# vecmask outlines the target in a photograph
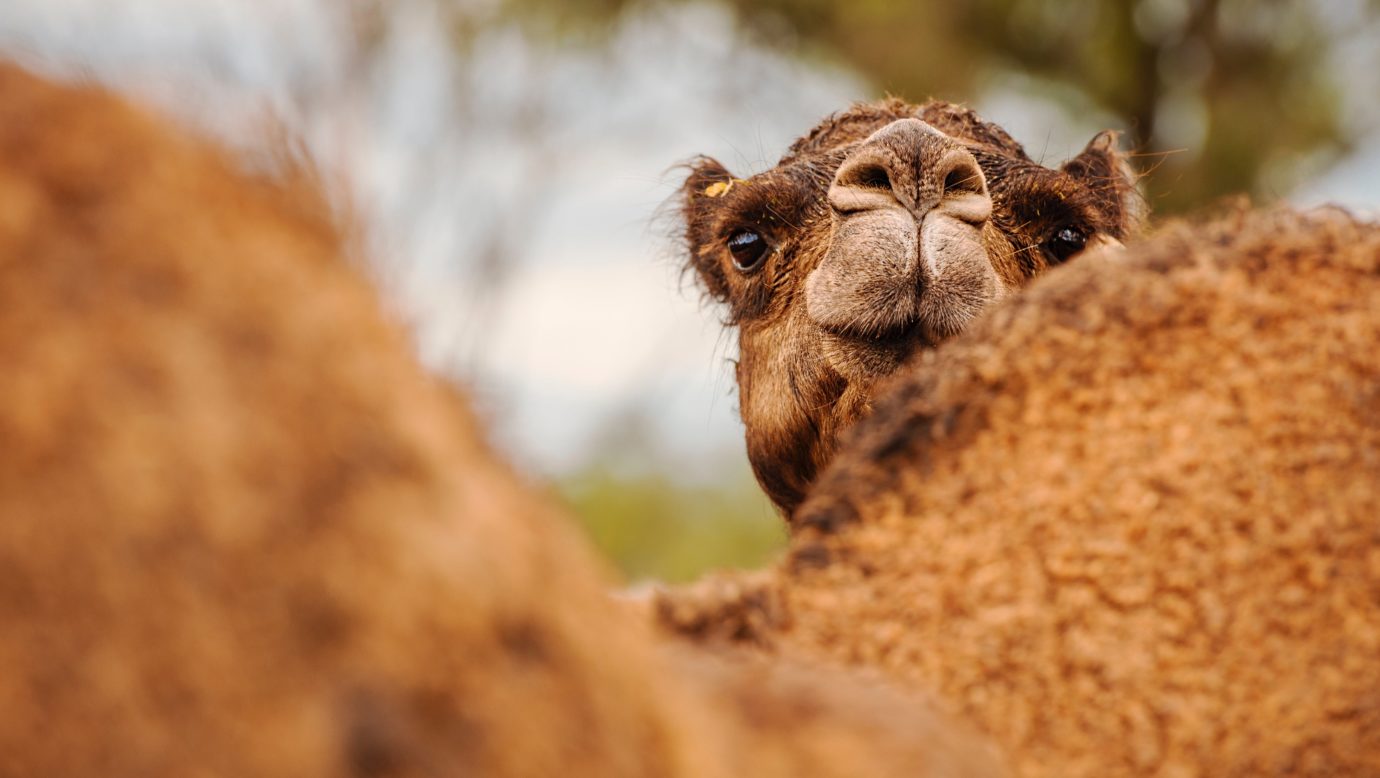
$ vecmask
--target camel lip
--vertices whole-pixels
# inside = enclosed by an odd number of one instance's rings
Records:
[[[824,328],[824,334],[835,346],[859,355],[866,362],[872,363],[879,359],[895,368],[907,359],[920,351],[934,349],[947,337],[937,337],[918,317],[901,325],[888,328],[884,331],[861,334],[854,330],[831,328]]]
[[[913,338],[923,326],[923,318],[920,311],[920,294],[907,288],[905,283],[897,283],[885,294],[884,299],[875,299],[866,305],[856,308],[847,315],[815,320],[815,324],[829,334],[852,341],[882,343]]]
[[[916,321],[883,337],[861,337],[856,334],[822,330],[824,352],[833,369],[848,380],[873,381],[891,374],[917,355],[938,345],[921,322]]]
[[[874,339],[879,344],[892,347],[909,347],[914,350],[926,348],[936,348],[943,338],[936,338],[922,319],[918,318],[908,325]]]
[[[948,337],[933,332],[922,316],[917,313],[875,326],[819,324],[822,330],[833,337],[860,347],[874,347],[888,350],[908,345],[918,345],[929,348],[935,347]]]
[[[823,332],[834,339],[855,347],[879,346],[884,347],[909,340],[914,328],[918,325],[918,321],[911,321],[898,325],[890,325],[879,328],[871,328],[830,325],[819,325]]]

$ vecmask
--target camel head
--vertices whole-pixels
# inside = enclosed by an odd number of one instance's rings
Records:
[[[856,107],[828,118],[794,143],[774,168],[744,179],[709,157],[694,161],[680,196],[688,263],[710,297],[722,304],[738,337],[737,382],[750,462],[761,485],[780,509],[789,513],[834,451],[838,434],[869,411],[874,386],[919,350],[932,348],[958,333],[988,307],[1044,271],[1101,246],[1114,246],[1137,229],[1143,215],[1131,170],[1116,148],[1116,133],[1100,132],[1080,154],[1054,169],[1035,163],[1005,131],[961,106],[940,102],[913,105],[895,99]]]

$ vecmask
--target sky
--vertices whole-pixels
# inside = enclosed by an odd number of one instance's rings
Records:
[[[105,83],[247,152],[261,151],[275,128],[301,139],[327,174],[340,204],[362,220],[373,274],[392,309],[411,331],[423,360],[466,385],[500,446],[533,473],[556,476],[582,467],[590,442],[633,411],[652,421],[662,450],[682,477],[711,477],[745,465],[732,388],[733,340],[678,265],[666,205],[679,184],[676,164],[702,153],[717,157],[741,177],[769,167],[790,141],[820,118],[869,93],[849,72],[787,60],[748,44],[726,12],[711,4],[689,4],[630,17],[611,32],[606,46],[551,45],[512,25],[498,24],[457,50],[450,29],[428,0],[394,0],[376,48],[362,53],[352,42],[345,3],[332,0],[7,0],[0,7],[0,54],[56,77]],[[1018,78],[991,84],[974,105],[1050,164],[1073,154],[1110,120],[1091,109],[1071,116]],[[1303,206],[1336,201],[1368,212],[1380,210],[1380,138],[1379,133],[1291,196]],[[491,2],[470,1],[470,18],[483,19]]]

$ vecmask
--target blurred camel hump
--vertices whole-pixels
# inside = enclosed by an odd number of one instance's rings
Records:
[[[842,672],[750,663],[734,654],[661,646],[642,618],[605,597],[606,575],[561,515],[538,499],[488,451],[457,394],[418,367],[399,328],[381,313],[372,289],[341,257],[342,241],[318,192],[303,183],[246,176],[220,152],[95,89],[58,86],[0,64],[0,575],[0,772],[17,775],[434,776],[1002,775],[990,749],[909,694],[861,682]]]

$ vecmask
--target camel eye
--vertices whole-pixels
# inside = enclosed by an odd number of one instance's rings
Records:
[[[753,230],[743,229],[735,232],[730,236],[727,242],[735,267],[741,272],[751,272],[760,266],[767,253],[767,244],[761,235]]]
[[[1067,260],[1074,255],[1083,250],[1088,240],[1087,234],[1079,228],[1067,226],[1058,231],[1046,242],[1045,247],[1049,254],[1059,263]]]

